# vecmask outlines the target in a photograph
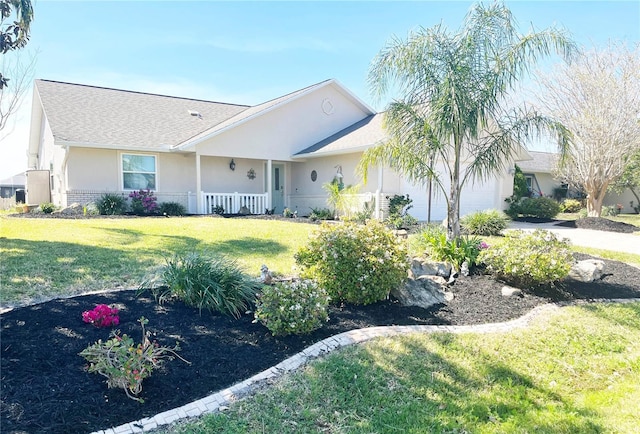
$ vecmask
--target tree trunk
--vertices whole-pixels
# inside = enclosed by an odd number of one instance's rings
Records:
[[[604,193],[602,191],[595,193],[588,193],[586,202],[587,208],[587,213],[588,217],[601,217],[603,198],[604,200]]]
[[[629,189],[636,199],[638,204],[636,209],[633,205],[632,204],[632,208],[633,208],[635,212],[637,208],[638,209],[640,209],[640,198],[636,192],[635,192],[633,188],[629,187]]]

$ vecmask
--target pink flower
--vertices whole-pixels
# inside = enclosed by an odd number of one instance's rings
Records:
[[[100,304],[90,311],[86,311],[82,313],[83,322],[92,324],[97,327],[105,327],[114,326],[119,324],[118,309],[109,307],[109,306],[104,304]]]

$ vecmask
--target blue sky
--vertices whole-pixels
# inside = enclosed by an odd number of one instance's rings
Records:
[[[353,2],[335,1],[308,2],[298,1],[275,2],[157,1],[69,1],[33,0],[35,15],[30,43],[22,56],[37,52],[36,78],[243,104],[257,104],[329,78],[335,78],[375,109],[383,110],[386,102],[372,100],[366,82],[369,64],[378,51],[394,36],[405,37],[410,30],[442,23],[453,30],[458,29],[472,1]],[[524,33],[533,25],[537,30],[553,25],[567,29],[577,42],[585,46],[602,45],[608,40],[640,41],[640,0],[624,1],[506,1]],[[0,180],[25,169],[31,101],[28,94],[9,131],[0,131]]]

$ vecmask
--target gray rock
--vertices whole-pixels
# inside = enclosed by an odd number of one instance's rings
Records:
[[[409,278],[404,286],[391,291],[391,293],[403,306],[416,306],[424,308],[430,307],[436,304],[442,304],[453,299],[453,294],[445,290],[443,285],[446,283],[444,277],[423,275],[418,278]]]
[[[54,211],[54,213],[58,214],[67,215],[82,215],[84,212],[84,206],[78,203],[74,203],[63,209],[58,211]]]
[[[506,285],[502,287],[501,292],[502,296],[507,297],[517,296],[521,296],[523,294],[522,293],[521,289],[508,286],[507,287]]]
[[[423,258],[417,257],[412,259],[411,266],[409,272],[409,277],[414,279],[425,275],[447,277],[451,274],[451,267],[449,264],[437,262],[429,261]]]
[[[601,278],[605,270],[605,265],[604,261],[595,259],[588,259],[586,260],[579,261],[572,266],[567,277],[567,279],[588,283]]]

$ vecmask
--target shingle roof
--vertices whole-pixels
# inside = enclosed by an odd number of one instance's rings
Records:
[[[386,134],[382,126],[383,116],[383,112],[367,117],[360,121],[317,143],[295,154],[295,157],[310,157],[323,155],[345,153],[363,149],[372,145],[376,145],[386,138]]]
[[[248,109],[249,106],[222,103],[144,93],[45,80],[36,80],[36,86],[55,139],[68,142],[107,147],[157,150],[170,148]],[[199,113],[201,117],[191,115],[190,111]]]
[[[553,153],[530,151],[528,152],[533,158],[532,160],[524,161],[520,161],[517,163],[521,170],[527,173],[551,173],[556,166],[558,159],[558,154]]]

